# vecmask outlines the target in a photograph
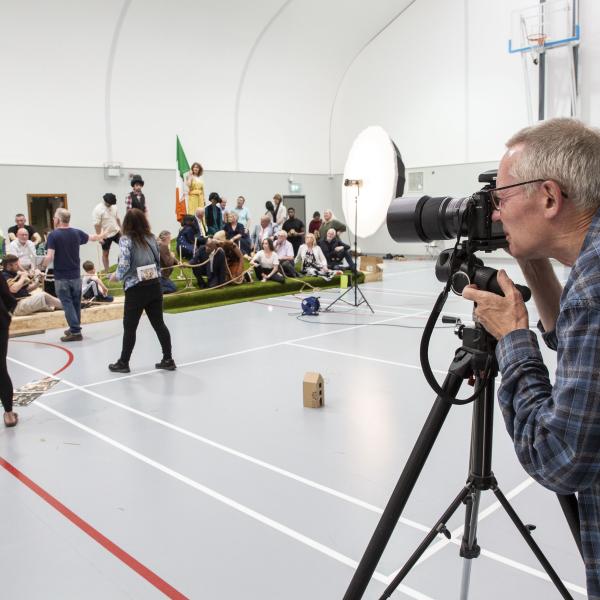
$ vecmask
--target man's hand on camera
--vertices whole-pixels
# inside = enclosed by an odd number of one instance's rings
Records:
[[[476,303],[474,313],[476,317],[489,333],[499,340],[510,332],[519,329],[529,329],[528,313],[523,300],[521,294],[509,278],[504,270],[499,270],[497,280],[505,296],[503,297],[493,293],[479,290],[475,285],[469,285],[463,291],[463,297]]]

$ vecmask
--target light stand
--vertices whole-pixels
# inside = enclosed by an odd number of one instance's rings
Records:
[[[354,266],[352,270],[352,285],[325,308],[324,310],[327,311],[339,301],[357,308],[363,304],[367,305],[373,314],[375,313],[358,284],[358,247],[357,243],[358,213],[358,199],[360,192],[361,180],[352,180],[346,179],[343,184],[347,187],[356,187],[355,202],[354,244]],[[352,303],[343,297],[354,291],[354,299]]]
[[[438,534],[451,537],[445,525],[462,503],[466,505],[465,524],[460,553],[464,559],[460,598],[466,600],[468,596],[472,559],[477,558],[481,552],[476,539],[480,495],[482,491],[491,490],[547,573],[563,599],[573,599],[531,535],[533,527],[523,523],[500,489],[491,468],[494,396],[494,384],[498,369],[495,357],[495,340],[481,325],[466,326],[455,320],[458,324],[455,332],[464,343],[457,349],[442,388],[443,393],[438,396],[421,431],[404,469],[346,592],[343,600],[359,600],[363,595],[375,569],[399,519],[453,403],[461,403],[452,400],[458,392],[464,379],[475,379],[476,390],[481,390],[474,401],[471,437],[471,448],[468,479],[465,485],[383,593],[380,600],[387,599],[415,565],[428,547]],[[483,371],[488,371],[488,376],[482,379]]]

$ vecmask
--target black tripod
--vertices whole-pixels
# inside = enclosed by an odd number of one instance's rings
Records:
[[[357,244],[358,205],[358,199],[360,191],[361,180],[346,180],[351,182],[350,185],[356,186],[355,203],[354,247],[354,266],[352,270],[352,283],[350,287],[326,307],[324,311],[328,310],[339,301],[341,301],[352,306],[357,307],[365,303],[374,314],[374,311],[364,295],[358,284],[358,274],[357,263],[358,259]],[[354,293],[354,302],[349,302],[343,298],[353,291]],[[361,299],[359,300],[359,294]]]
[[[445,525],[462,503],[466,505],[465,524],[460,553],[464,560],[461,588],[461,600],[467,600],[470,578],[471,561],[479,556],[480,550],[476,538],[480,495],[482,491],[491,490],[539,561],[563,598],[573,599],[531,535],[532,527],[524,524],[501,491],[491,469],[494,396],[494,381],[498,371],[494,352],[496,341],[480,325],[466,326],[458,322],[456,333],[463,341],[463,345],[457,350],[442,388],[443,394],[437,397],[397,484],[346,592],[343,600],[358,600],[362,597],[439,433],[464,379],[475,379],[475,384],[480,391],[474,401],[472,425],[469,475],[465,485],[383,593],[381,599],[388,598],[402,581],[438,534],[451,537]],[[571,530],[575,529],[578,524],[570,522]]]

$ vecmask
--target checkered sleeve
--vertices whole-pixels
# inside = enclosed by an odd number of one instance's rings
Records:
[[[517,330],[502,338],[497,347],[497,357],[502,376],[498,397],[507,429],[513,440],[517,455],[525,470],[541,484],[556,492],[564,494],[585,489],[598,482],[599,469],[598,452],[600,444],[600,311],[581,304],[562,308],[560,318],[560,343],[558,349],[558,363],[555,385],[551,385],[548,372],[543,362],[535,334],[528,330]]]

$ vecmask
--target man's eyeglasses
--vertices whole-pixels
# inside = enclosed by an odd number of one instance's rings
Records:
[[[490,191],[491,200],[493,205],[496,210],[501,210],[501,203],[502,199],[500,197],[497,193],[501,191],[525,185],[535,183],[539,183],[545,181],[544,179],[537,179],[523,182],[501,187],[495,189]]]
[[[496,210],[501,210],[501,204],[502,200],[497,194],[497,192],[529,184],[540,183],[546,181],[546,179],[537,179],[514,184],[497,188],[490,191],[491,200],[493,205]],[[561,193],[564,198],[568,198],[568,194],[562,189],[560,189]]]

